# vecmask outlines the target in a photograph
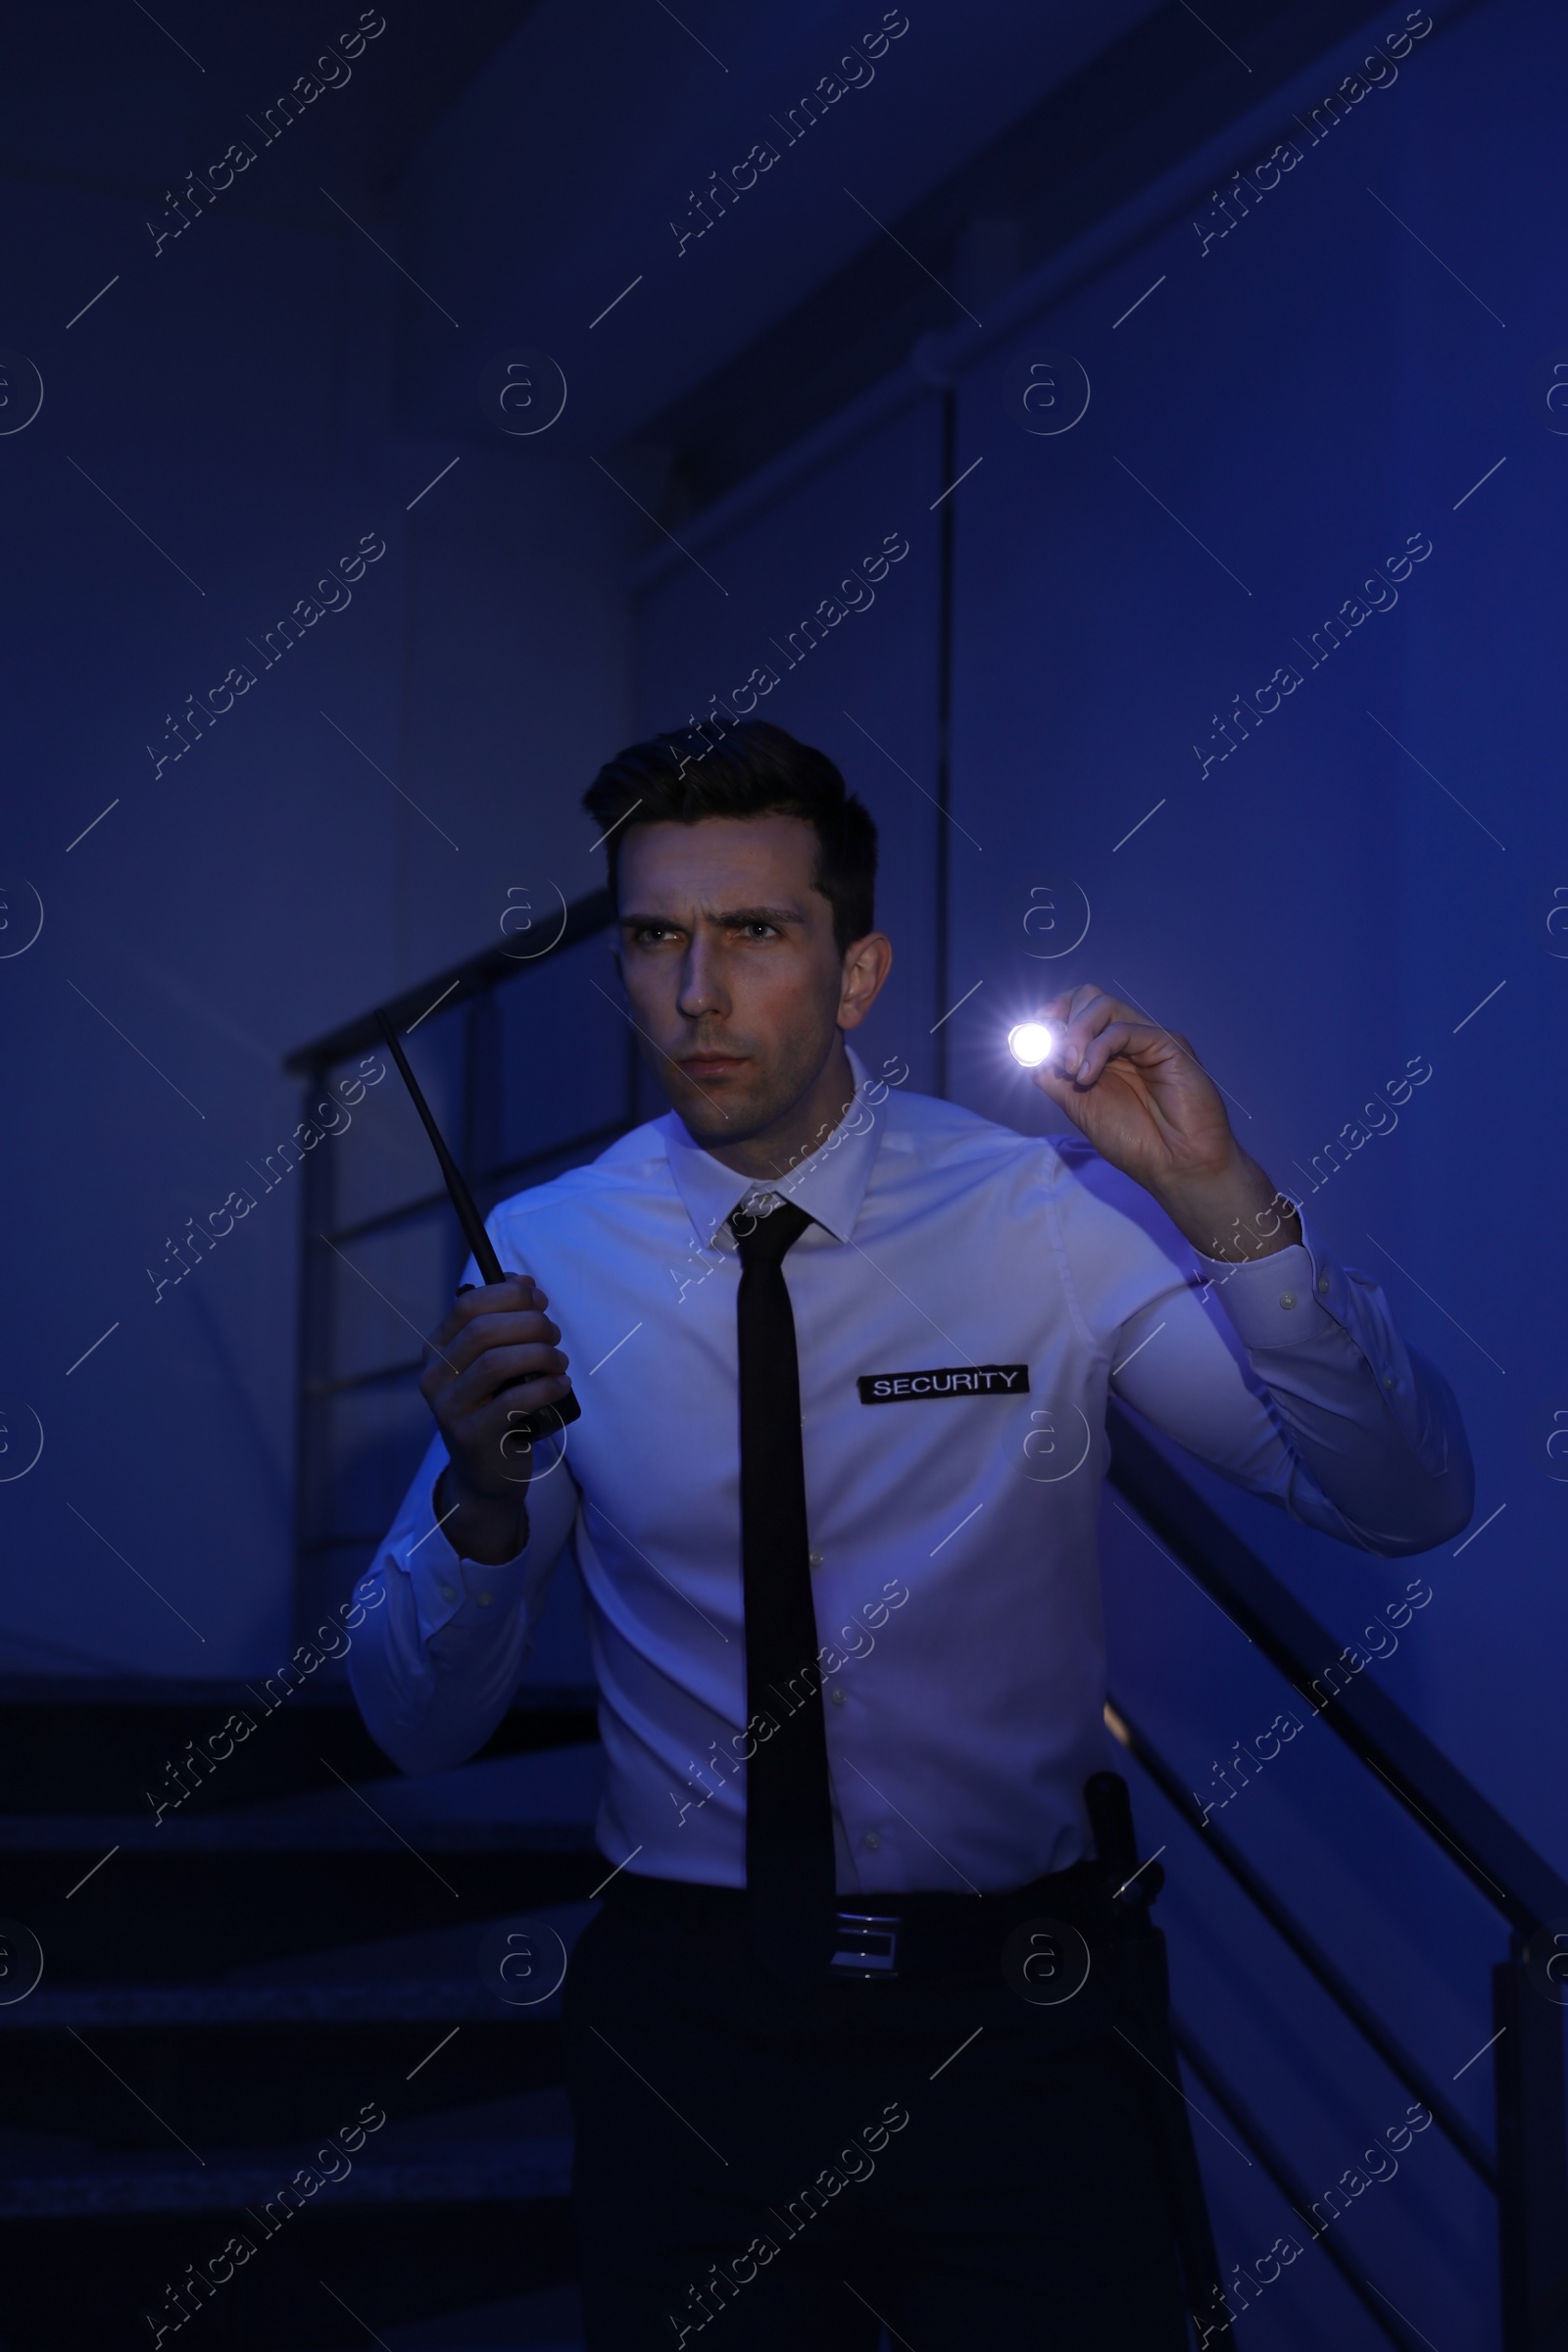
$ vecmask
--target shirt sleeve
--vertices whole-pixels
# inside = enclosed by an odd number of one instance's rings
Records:
[[[1073,1154],[1064,1224],[1078,1305],[1110,1352],[1109,1389],[1199,1458],[1241,1487],[1274,1501],[1294,1519],[1360,1548],[1391,1557],[1426,1550],[1462,1530],[1473,1509],[1473,1468],[1456,1401],[1442,1376],[1409,1349],[1375,1280],[1336,1264],[1303,1222],[1303,1241],[1264,1258],[1232,1264],[1203,1257],[1187,1244],[1150,1196],[1093,1155],[1093,1165]]]
[[[367,1726],[382,1750],[407,1773],[437,1772],[463,1762],[485,1743],[502,1718],[515,1690],[557,1563],[573,1528],[579,1498],[563,1451],[564,1436],[537,1443],[527,1495],[528,1543],[512,1560],[494,1566],[459,1556],[434,1519],[432,1494],[448,1455],[438,1434],[409,1490],[391,1529],[355,1592],[368,1616],[348,1659],[350,1680]]]

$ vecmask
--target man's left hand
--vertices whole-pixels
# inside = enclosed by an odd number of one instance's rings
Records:
[[[1259,1165],[1242,1150],[1232,1131],[1221,1096],[1184,1036],[1157,1027],[1091,983],[1047,1004],[1041,1015],[1058,1032],[1055,1049],[1048,1062],[1033,1073],[1035,1083],[1111,1162],[1155,1197],[1192,1245],[1207,1256],[1237,1261],[1272,1253],[1300,1240],[1299,1223]]]

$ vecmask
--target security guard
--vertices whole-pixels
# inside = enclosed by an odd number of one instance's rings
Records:
[[[589,2352],[684,2345],[874,2352],[882,2328],[924,2352],[1005,2344],[1170,2352],[1188,2341],[1175,2235],[1136,2038],[1121,2032],[1083,1788],[1105,1760],[1095,1531],[1112,1393],[1212,1468],[1311,1527],[1385,1557],[1436,1545],[1468,1520],[1472,1470],[1451,1396],[1407,1350],[1375,1285],[1330,1260],[1231,1133],[1221,1098],[1187,1044],[1088,984],[1049,1005],[1055,1046],[1035,1080],[1079,1133],[1032,1140],[910,1090],[902,1060],[869,1067],[849,1048],[893,960],[873,914],[875,828],[829,760],[771,725],[754,721],[640,743],[603,768],[585,803],[608,842],[629,1015],[673,1107],[585,1166],[503,1203],[488,1222],[508,1282],[465,1291],[430,1339],[422,1386],[438,1434],[367,1580],[385,1588],[350,1664],[370,1732],[407,1771],[453,1767],[483,1744],[509,1705],[555,1563],[569,1544],[586,1587],[609,1779],[598,1837],[615,1876],[573,1956],[564,1994]],[[530,1446],[516,1423],[575,1382],[581,1419]],[[1027,1979],[1044,1919],[1064,1997],[1041,2003]]]

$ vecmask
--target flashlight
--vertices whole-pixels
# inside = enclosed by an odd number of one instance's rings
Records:
[[[1053,1026],[1038,1020],[1029,1020],[1013,1026],[1007,1037],[1008,1048],[1017,1063],[1026,1068],[1037,1068],[1049,1060],[1056,1048],[1057,1034]]]

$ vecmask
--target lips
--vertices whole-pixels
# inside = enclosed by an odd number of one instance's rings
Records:
[[[679,1066],[690,1077],[697,1081],[720,1078],[739,1071],[745,1066],[743,1057],[722,1055],[694,1055],[682,1059]]]

